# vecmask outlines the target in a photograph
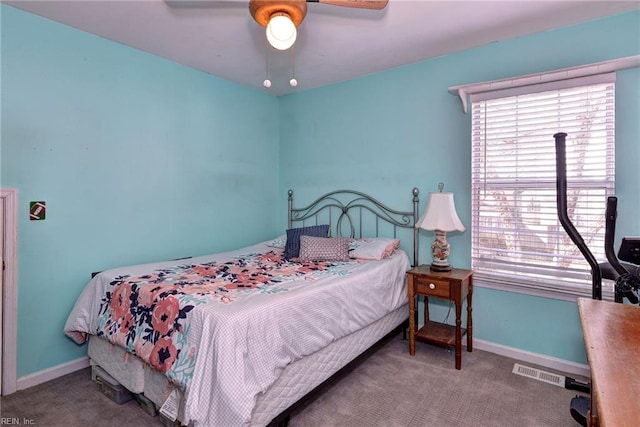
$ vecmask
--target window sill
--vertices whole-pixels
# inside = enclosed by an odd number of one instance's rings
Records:
[[[539,297],[575,302],[578,297],[592,298],[591,288],[579,289],[571,289],[567,288],[555,289],[546,288],[538,285],[502,281],[498,278],[490,278],[486,276],[480,276],[474,275],[473,282],[474,287],[480,287],[508,292],[516,293]],[[602,299],[608,301],[614,301],[613,281],[607,280],[602,280]]]

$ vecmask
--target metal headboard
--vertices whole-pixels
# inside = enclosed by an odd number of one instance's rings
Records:
[[[399,229],[412,229],[413,251],[413,266],[418,266],[418,247],[419,229],[414,227],[418,219],[419,191],[417,187],[412,189],[412,199],[413,211],[405,211],[393,209],[374,198],[361,192],[350,190],[339,190],[328,193],[320,197],[305,207],[293,208],[293,190],[288,190],[288,228],[292,228],[295,221],[304,225],[330,224],[331,236],[338,236],[359,238],[368,237],[389,237],[398,238],[397,233]],[[381,236],[381,228],[386,229],[390,228],[392,232]],[[365,228],[369,233],[364,233]]]

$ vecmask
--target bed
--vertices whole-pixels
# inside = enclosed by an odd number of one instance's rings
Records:
[[[288,191],[288,226],[286,234],[239,250],[199,257],[113,269],[94,276],[80,295],[65,324],[64,333],[79,344],[88,341],[89,362],[105,371],[129,391],[157,407],[165,418],[179,425],[220,426],[286,424],[291,410],[307,396],[385,337],[407,322],[406,272],[418,260],[418,188],[412,191],[411,209],[396,210],[361,192],[345,190],[331,192],[300,208],[294,206],[292,190]]]

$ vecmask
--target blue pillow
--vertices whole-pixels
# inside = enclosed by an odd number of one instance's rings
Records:
[[[286,230],[287,238],[284,253],[284,258],[288,260],[299,256],[300,244],[300,236],[305,235],[315,237],[328,237],[329,225],[317,225],[315,226],[310,226],[290,229]]]

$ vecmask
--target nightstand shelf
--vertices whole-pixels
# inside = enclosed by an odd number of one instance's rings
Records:
[[[415,339],[455,348],[455,369],[461,369],[462,338],[466,334],[467,340],[467,351],[472,352],[472,299],[473,287],[471,270],[453,269],[447,272],[432,271],[428,265],[422,265],[411,269],[407,273],[409,304],[409,349],[411,356],[415,355]],[[433,321],[429,317],[429,298],[436,298],[451,301],[455,306],[456,317],[455,326]],[[418,330],[417,305],[418,296],[422,296],[424,300],[424,326]],[[467,302],[467,320],[466,328],[462,327],[461,317],[462,311],[462,303],[465,298]]]
[[[433,321],[428,321],[427,324],[422,327],[415,333],[415,337],[421,340],[438,344],[442,344],[448,346],[455,346],[455,336],[456,330],[455,326],[445,324]],[[466,333],[466,328],[461,328],[461,334],[463,337]]]

